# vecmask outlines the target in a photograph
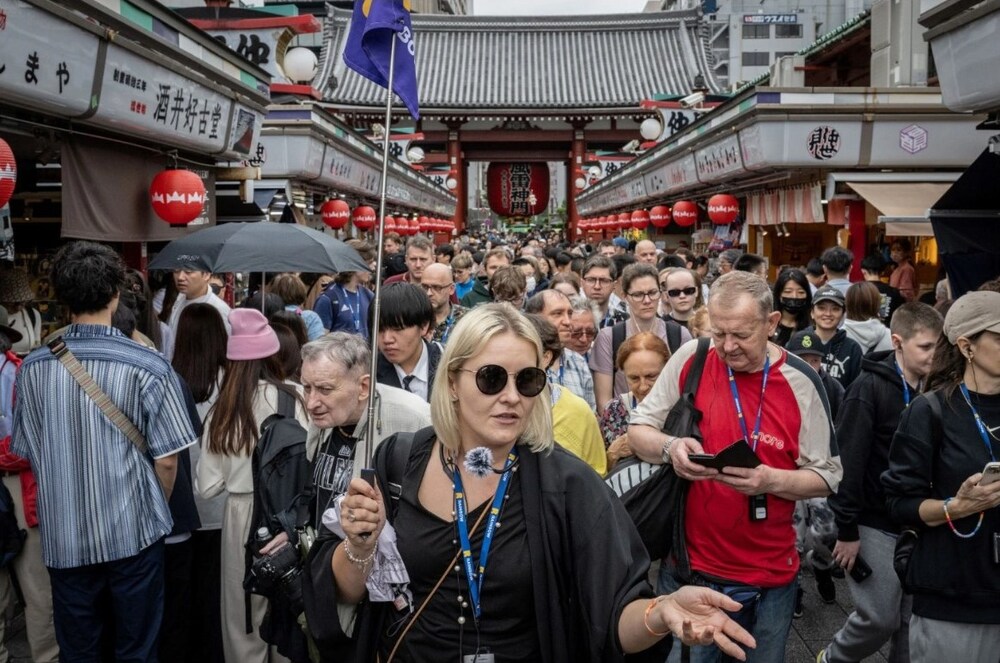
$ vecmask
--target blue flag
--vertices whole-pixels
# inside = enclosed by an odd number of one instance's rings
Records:
[[[400,97],[414,119],[419,119],[419,109],[415,59],[415,46],[410,17],[410,0],[356,0],[349,33],[343,57],[347,66],[380,86],[387,88],[392,40],[397,39],[396,46],[393,91]]]

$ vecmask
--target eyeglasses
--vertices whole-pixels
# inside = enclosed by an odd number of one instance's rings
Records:
[[[598,333],[596,329],[592,328],[587,328],[583,329],[575,329],[571,331],[571,337],[575,339],[585,338],[595,338]]]
[[[502,366],[491,364],[487,364],[474,371],[470,369],[459,369],[460,371],[474,373],[477,387],[484,395],[492,396],[500,393],[507,385],[510,373]],[[547,377],[544,370],[536,367],[526,367],[514,373],[515,386],[519,394],[529,398],[537,396],[546,387]]]
[[[606,286],[611,284],[615,281],[609,278],[591,277],[584,277],[583,282],[591,286]]]
[[[647,299],[653,301],[657,300],[660,294],[658,290],[651,290],[651,291],[628,293],[626,293],[629,298],[636,302],[641,302]]]
[[[224,287],[223,285],[217,284],[210,284],[210,288],[213,293],[213,294],[218,295]]]
[[[686,296],[694,296],[697,292],[697,288],[693,286],[680,289],[670,289],[666,291],[667,295],[672,298],[676,298],[681,296],[682,294]]]
[[[439,285],[431,284],[427,284],[421,283],[419,286],[428,292],[433,291],[437,293],[442,292],[451,286],[451,284]]]

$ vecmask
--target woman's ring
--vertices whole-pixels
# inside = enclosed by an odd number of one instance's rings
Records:
[[[354,522],[356,521],[356,517],[353,509],[349,509],[348,512],[348,517],[349,521]]]

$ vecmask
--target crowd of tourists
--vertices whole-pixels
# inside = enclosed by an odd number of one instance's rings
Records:
[[[923,297],[907,240],[860,259],[837,245],[804,264],[770,269],[765,258],[731,249],[709,255],[620,237],[594,245],[549,234],[510,237],[489,233],[436,245],[427,237],[386,234],[383,247],[349,241],[371,271],[269,274],[236,294],[232,275],[212,274],[197,259],[148,280],[108,247],[88,242],[67,243],[53,259],[49,281],[71,324],[44,338],[29,281],[21,269],[0,268],[0,465],[6,497],[0,492],[0,604],[22,602],[31,660],[208,662],[501,661],[783,661],[791,624],[803,611],[803,584],[814,582],[821,601],[836,601],[835,577],[846,577],[854,609],[816,661],[860,661],[890,644],[890,661],[996,663],[1000,645],[1000,421],[1000,280],[952,300],[946,279]],[[670,522],[651,529],[640,521],[643,489],[646,502]],[[376,447],[370,463],[361,455],[369,426]],[[385,271],[374,274],[379,249]]]

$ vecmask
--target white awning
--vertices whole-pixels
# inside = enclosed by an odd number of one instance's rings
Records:
[[[944,194],[950,188],[950,183],[936,182],[860,182],[848,181],[847,185],[881,213],[879,221],[885,224],[887,234],[897,236],[931,236],[933,232],[927,215],[928,211]]]

